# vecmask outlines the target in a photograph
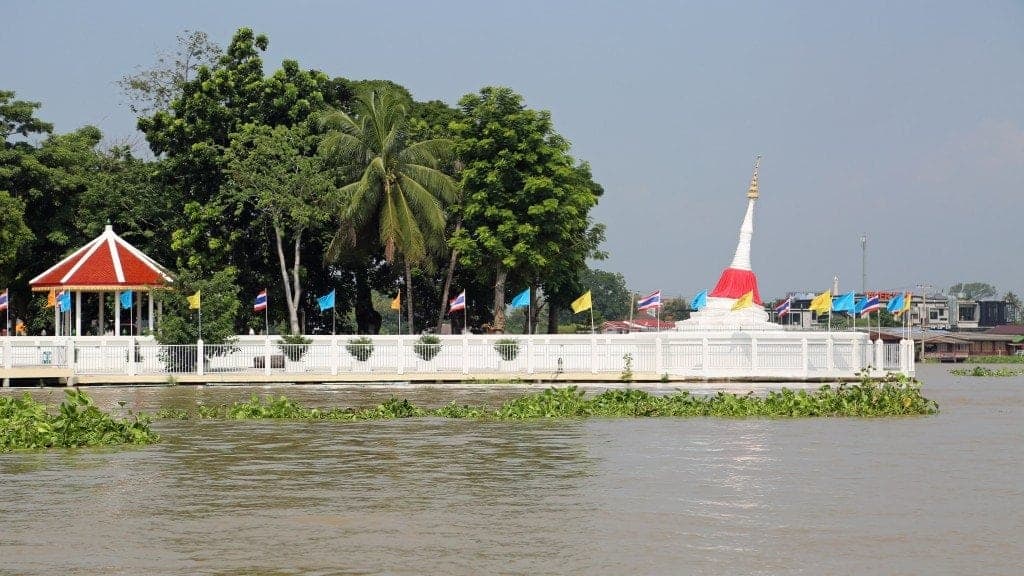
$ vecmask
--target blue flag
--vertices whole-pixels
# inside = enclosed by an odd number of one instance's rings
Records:
[[[318,302],[319,308],[321,312],[325,310],[335,308],[335,290],[332,290],[331,292],[323,296],[318,298]]]
[[[71,309],[71,296],[70,292],[65,290],[57,295],[57,300],[58,310],[61,312],[69,312]]]
[[[834,299],[832,305],[832,310],[836,312],[846,312],[852,315],[856,313],[855,296],[854,292],[851,291]]]
[[[904,305],[904,297],[903,292],[890,299],[886,307],[887,311],[891,313],[896,313],[903,309]]]
[[[707,299],[708,291],[704,290],[695,295],[693,299],[690,307],[694,310],[699,310],[707,305]]]
[[[529,306],[530,300],[530,289],[528,288],[523,291],[515,296],[511,302],[510,307],[513,308],[525,307]]]
[[[120,296],[120,307],[123,309],[131,309],[133,305],[133,291],[123,291]]]

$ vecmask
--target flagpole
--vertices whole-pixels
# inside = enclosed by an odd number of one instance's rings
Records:
[[[532,335],[532,291],[528,300],[528,311],[527,322],[528,334]]]
[[[199,339],[201,342],[202,338],[202,326],[201,319],[202,321],[201,306],[201,302],[198,311]]]
[[[635,293],[631,292],[630,293],[629,319],[629,330],[632,331],[633,317],[633,312],[635,304]]]
[[[332,336],[337,334],[336,333],[336,307],[334,302],[332,302]]]
[[[595,334],[594,326],[594,322],[593,309],[592,302],[589,311],[590,309],[591,330],[591,334]]]
[[[463,331],[464,335],[468,333],[468,327],[467,302],[464,301],[463,304],[464,320]]]

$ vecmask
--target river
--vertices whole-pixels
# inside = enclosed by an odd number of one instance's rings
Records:
[[[699,418],[505,422],[428,419],[362,422],[155,421],[162,442],[139,449],[57,451],[0,455],[0,574],[310,574],[1020,574],[1024,556],[1024,378],[953,377],[944,365],[923,365],[917,374],[942,411],[937,416],[884,419],[732,420]],[[321,387],[277,388],[175,386],[91,389],[99,404],[117,411],[245,400],[252,393],[283,393],[314,406],[370,405],[392,395],[381,389]],[[393,393],[423,404],[500,402],[514,391],[402,389]],[[61,389],[35,389],[33,395],[58,403]]]

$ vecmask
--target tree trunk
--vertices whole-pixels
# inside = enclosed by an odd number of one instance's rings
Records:
[[[548,322],[547,333],[552,334],[558,334],[558,324],[559,326],[558,313],[557,308],[550,302],[548,302]]]
[[[451,253],[450,260],[442,293],[437,324],[437,332],[440,333],[440,329],[446,315],[451,285],[458,256],[458,251],[454,248]],[[453,236],[459,232],[461,228],[461,219],[457,222]]]
[[[505,285],[508,271],[504,264],[499,262],[497,266],[494,289],[493,320],[491,324],[493,332],[504,332],[506,322],[505,319]]]
[[[356,289],[354,309],[357,326],[357,333],[378,335],[381,325],[381,315],[373,307],[371,290],[368,277],[368,271],[361,267],[355,271],[355,285]]]
[[[288,269],[283,249],[283,232],[280,226],[274,224],[275,238],[280,270],[282,277],[285,296],[289,317],[289,327],[292,334],[300,334],[297,312],[300,293],[298,269],[299,265],[299,244],[301,240],[301,235],[297,234],[295,242],[295,259],[292,271],[293,281],[289,281]]]
[[[413,293],[411,273],[411,266],[407,259],[405,261],[406,298],[406,304],[408,320],[408,334],[415,334],[414,328],[413,297]]]

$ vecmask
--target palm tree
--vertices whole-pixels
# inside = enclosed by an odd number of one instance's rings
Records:
[[[320,145],[324,155],[340,163],[355,167],[361,174],[358,179],[341,188],[340,226],[332,249],[337,251],[337,243],[354,239],[356,232],[376,225],[386,260],[391,264],[400,254],[405,268],[405,297],[409,331],[413,334],[412,266],[426,259],[428,246],[434,244],[444,234],[445,216],[444,207],[456,197],[458,184],[438,168],[451,152],[451,141],[442,139],[409,143],[406,129],[407,111],[392,91],[371,92],[357,97],[352,116],[342,111],[333,111],[324,116],[322,124],[328,131]]]

